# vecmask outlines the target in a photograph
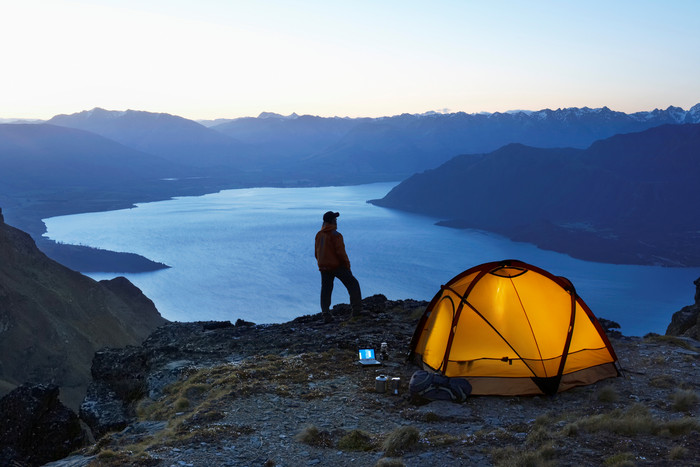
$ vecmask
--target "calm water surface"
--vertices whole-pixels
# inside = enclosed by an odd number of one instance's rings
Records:
[[[348,187],[293,188],[261,188],[228,190],[208,195],[141,204],[132,209],[47,218],[47,236],[61,242],[87,245],[118,251],[133,252],[170,265],[171,269],[139,274],[90,273],[97,281],[124,274],[152,300],[166,319],[180,321],[244,319],[258,323],[284,322],[301,315],[319,313],[320,276],[314,259],[313,240],[321,225],[321,216],[327,209],[341,212],[338,230],[343,234],[353,270],[365,296],[380,293],[391,299],[431,299],[441,286],[458,273],[480,263],[512,258],[528,262],[570,279],[596,315],[619,322],[625,335],[641,335],[651,332],[664,333],[673,312],[693,302],[694,290],[693,280],[700,276],[700,268],[669,268],[602,264],[582,261],[480,231],[450,229],[433,225],[438,219],[368,205],[365,201],[382,197],[396,184],[383,183]],[[337,280],[332,303],[349,303],[347,291]]]

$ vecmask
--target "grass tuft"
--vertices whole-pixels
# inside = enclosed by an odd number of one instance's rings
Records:
[[[605,459],[604,461],[604,465],[614,467],[635,467],[635,455],[629,452],[625,452],[623,453],[618,453]]]
[[[690,451],[686,448],[682,446],[675,446],[669,450],[669,456],[668,454],[669,459],[674,460],[681,460],[686,458],[689,452]]]
[[[299,442],[313,446],[329,447],[333,444],[329,432],[321,431],[314,425],[307,426],[295,436],[295,440]]]
[[[419,432],[416,428],[409,426],[402,426],[391,432],[386,438],[382,446],[386,454],[391,457],[399,456],[416,448],[418,445],[420,438]]]
[[[187,410],[190,406],[190,401],[185,397],[179,397],[175,402],[174,407],[176,411],[181,412]]]
[[[688,412],[692,410],[698,403],[700,399],[697,392],[693,390],[677,390],[671,397],[672,401],[671,408],[678,412]]]
[[[663,424],[660,428],[659,432],[663,435],[667,433],[671,436],[681,436],[696,431],[700,431],[700,423],[697,418],[689,417],[685,417],[669,421]]]
[[[495,466],[502,467],[547,467],[556,465],[556,451],[551,444],[547,444],[534,451],[524,451],[520,448],[511,446],[491,450],[490,454]]]
[[[649,335],[645,336],[645,340],[658,343],[666,343],[670,344],[689,350],[693,350],[693,347],[685,340],[675,336],[659,335]]]
[[[616,409],[608,413],[584,417],[564,427],[561,433],[569,435],[574,432],[578,433],[581,429],[591,433],[605,431],[623,436],[654,435],[670,437],[681,436],[700,429],[700,422],[692,417],[688,417],[667,421],[652,416],[648,408],[642,404],[637,403],[625,411]]]
[[[361,430],[352,430],[341,438],[338,442],[337,447],[342,450],[347,451],[369,451],[375,448],[371,435]]]
[[[100,459],[104,460],[114,458],[118,456],[118,454],[114,451],[110,449],[107,449],[100,451],[97,457]]]
[[[676,387],[677,381],[672,376],[668,375],[661,375],[653,377],[649,381],[649,385],[654,387],[666,389]]]
[[[552,438],[552,436],[546,428],[542,426],[535,425],[533,429],[527,436],[526,440],[526,444],[530,446],[537,447],[542,446],[544,443]]]
[[[446,446],[454,444],[463,439],[463,438],[452,435],[434,430],[430,430],[424,433],[421,439],[421,443],[423,443],[432,448]]]
[[[651,416],[647,407],[641,404],[634,404],[625,413],[619,410],[615,410],[609,413],[590,416],[579,421],[579,426],[590,432],[606,431],[626,436],[642,434],[653,434],[656,430],[656,426],[655,422]]]
[[[605,403],[613,403],[619,401],[619,395],[616,389],[611,385],[608,385],[601,387],[597,394],[597,401]]]

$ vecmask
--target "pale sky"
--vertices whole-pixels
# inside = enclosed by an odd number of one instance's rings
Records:
[[[263,111],[331,116],[372,117],[431,111],[489,112],[524,109],[607,106],[614,110],[630,112],[677,106],[687,109],[700,102],[700,0],[657,0],[512,0],[345,0],[0,0],[0,118],[48,118],[61,113],[72,113],[97,107],[113,110],[130,109],[169,113],[193,119],[231,118],[257,115]]]

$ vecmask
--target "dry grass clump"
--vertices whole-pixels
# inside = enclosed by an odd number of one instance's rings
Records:
[[[187,410],[190,406],[190,401],[185,397],[180,397],[175,401],[174,405],[175,411],[176,409],[179,413],[180,412]]]
[[[557,454],[554,448],[551,444],[547,443],[534,451],[525,451],[518,447],[510,446],[491,450],[490,454],[495,466],[512,467],[547,467],[556,465],[556,458]]]
[[[665,389],[676,387],[677,383],[676,379],[669,375],[661,375],[652,377],[649,381],[649,385],[655,387]]]
[[[320,431],[315,425],[310,425],[303,428],[294,438],[296,441],[313,446],[328,447],[332,446],[332,439],[330,434],[325,431]]]
[[[456,443],[459,441],[465,439],[460,437],[441,432],[435,430],[431,430],[424,433],[420,442],[423,443],[431,448],[441,447],[451,445]]]
[[[552,435],[545,427],[536,425],[531,432],[527,435],[526,440],[526,444],[533,447],[542,446],[546,442],[552,439]]]
[[[580,430],[579,424],[575,422],[571,423],[568,423],[562,427],[560,431],[559,432],[560,435],[566,437],[573,437],[578,435]]]
[[[581,428],[589,432],[593,432],[606,431],[626,436],[642,434],[652,434],[656,429],[656,422],[652,417],[647,407],[641,404],[634,404],[626,412],[618,409],[606,414],[600,414],[582,418],[575,423]]]
[[[665,436],[681,436],[696,431],[700,431],[700,423],[697,418],[687,417],[682,418],[669,421],[662,424],[659,429],[659,434]]]
[[[628,452],[618,453],[605,459],[604,461],[604,465],[614,467],[635,467],[635,454]]]
[[[682,446],[675,446],[669,450],[668,458],[672,460],[681,460],[686,458],[688,454],[688,449]]]
[[[313,444],[318,437],[319,431],[317,427],[313,425],[310,425],[305,427],[294,437],[296,441],[301,442],[307,444]]]
[[[534,420],[535,426],[547,426],[551,425],[556,422],[556,417],[553,413],[549,412],[540,415]]]
[[[376,448],[374,443],[373,443],[371,435],[361,430],[355,430],[351,431],[345,435],[338,441],[337,446],[340,449],[344,451],[370,451]]]
[[[688,412],[692,410],[698,403],[700,399],[697,392],[693,390],[677,390],[671,397],[672,401],[671,408],[676,411],[681,412]]]
[[[693,350],[693,347],[685,340],[675,336],[659,335],[650,334],[650,335],[645,336],[645,340],[657,343],[666,343],[670,344],[689,350]]]
[[[105,449],[99,453],[97,457],[100,459],[105,460],[115,458],[118,456],[118,453],[110,449]]]
[[[409,426],[402,426],[391,432],[385,439],[382,446],[387,456],[393,457],[401,455],[416,448],[420,440],[420,436],[419,432],[416,428]]]
[[[597,401],[605,403],[613,403],[619,401],[619,395],[615,387],[611,385],[608,385],[601,387],[597,394]]]
[[[666,421],[653,416],[647,407],[642,404],[635,404],[625,411],[616,409],[608,413],[584,417],[569,424],[562,428],[561,433],[568,436],[576,435],[582,430],[592,433],[604,431],[624,436],[650,435],[665,436],[680,436],[691,432],[700,429],[700,422],[694,418],[690,417]]]

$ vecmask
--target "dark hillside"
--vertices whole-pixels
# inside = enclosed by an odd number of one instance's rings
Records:
[[[191,120],[168,114],[129,110],[121,112],[97,108],[70,115],[58,115],[49,120],[50,124],[80,129],[98,134],[135,149],[159,156],[172,162],[192,167],[222,167],[240,169],[246,168],[251,160],[244,156],[245,146],[234,139]]]
[[[415,175],[399,185],[383,199],[372,201],[378,205],[427,214],[446,219],[445,225],[475,228],[494,231],[516,239],[535,243],[543,247],[598,261],[633,263],[653,263],[690,266],[700,264],[700,250],[697,233],[700,229],[700,217],[694,215],[694,207],[700,203],[700,185],[694,182],[700,172],[700,124],[662,126],[634,134],[618,135],[591,145],[588,149],[541,149],[513,144],[481,156],[459,156],[434,170]]]
[[[166,322],[160,315],[151,301],[126,279],[119,278],[106,282],[97,282],[51,260],[38,250],[29,235],[4,223],[0,212],[0,378],[0,394],[4,394],[17,385],[29,381],[59,385],[65,401],[75,408],[83,396],[90,378],[90,367],[94,353],[104,346],[137,345],[155,329]]]
[[[154,181],[161,178],[176,177],[183,173],[182,169],[163,159],[122,145],[93,133],[46,124],[0,124],[0,182],[5,192],[66,188],[81,186],[93,188],[110,189],[139,181]]]

